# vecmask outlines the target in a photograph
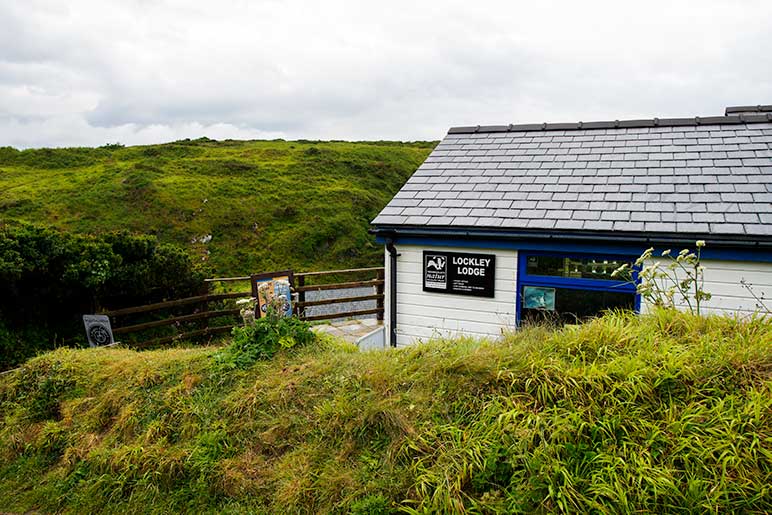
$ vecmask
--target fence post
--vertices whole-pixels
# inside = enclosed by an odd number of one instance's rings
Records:
[[[210,284],[205,282],[200,290],[200,295],[208,295],[210,291]],[[208,311],[209,305],[208,299],[202,302],[200,306],[201,312],[205,312]],[[207,317],[204,321],[204,328],[208,330],[210,326],[209,320]]]
[[[301,287],[305,286],[305,276],[301,275],[296,277],[297,281],[297,287]],[[302,290],[298,292],[298,303],[304,303],[306,298],[305,291]],[[305,308],[298,306],[297,309],[297,314],[299,318],[302,318],[304,314]]]
[[[380,310],[377,314],[377,320],[383,323],[384,317],[384,282],[385,274],[383,269],[377,271],[376,279],[382,282],[376,286],[376,292],[379,296],[376,302],[376,307]]]

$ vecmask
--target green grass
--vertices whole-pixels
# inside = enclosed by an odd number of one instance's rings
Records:
[[[100,512],[322,513],[455,512],[686,513],[769,512],[772,508],[772,321],[742,321],[719,317],[702,318],[662,311],[645,316],[614,314],[576,327],[526,329],[497,343],[470,340],[436,341],[397,351],[361,353],[327,339],[239,372],[218,367],[214,348],[176,349],[142,352],[121,349],[59,350],[28,362],[23,369],[0,378],[0,497],[3,511]]]
[[[209,261],[217,274],[243,274],[276,269],[317,270],[381,264],[382,250],[368,233],[369,223],[428,155],[436,143],[265,141],[212,141],[204,139],[151,146],[24,150],[0,147],[0,222],[27,221],[82,233],[100,233],[121,229],[157,235],[161,241],[184,245],[201,259]],[[200,241],[205,235],[213,235],[208,245]]]

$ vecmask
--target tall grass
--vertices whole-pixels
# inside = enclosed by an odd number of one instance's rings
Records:
[[[13,511],[248,512],[324,513],[533,512],[767,512],[772,510],[772,323],[768,319],[740,320],[657,311],[644,317],[619,312],[581,325],[560,329],[530,328],[509,336],[503,341],[439,340],[397,351],[361,353],[327,339],[243,371],[226,371],[211,358],[216,349],[175,349],[141,353],[122,349],[60,350],[29,362],[23,369],[0,379],[0,459],[0,508]]]

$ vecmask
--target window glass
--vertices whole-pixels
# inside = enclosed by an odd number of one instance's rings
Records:
[[[528,275],[539,276],[550,276],[568,278],[604,280],[620,280],[611,276],[612,272],[627,261],[622,259],[603,259],[584,257],[570,257],[531,255],[527,257],[526,271]]]
[[[602,312],[611,309],[622,309],[633,310],[635,303],[635,294],[627,292],[597,291],[566,288],[550,288],[526,286],[522,286],[520,291],[521,299],[521,322],[526,323],[542,322],[565,323],[573,323],[602,314]]]

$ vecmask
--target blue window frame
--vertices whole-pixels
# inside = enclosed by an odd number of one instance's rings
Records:
[[[576,262],[584,261],[588,267],[592,267],[611,269],[614,261],[620,264],[627,262],[633,264],[637,256],[614,254],[593,254],[587,253],[520,250],[518,254],[518,269],[516,303],[516,314],[517,324],[520,325],[523,308],[523,297],[524,287],[531,286],[558,290],[589,291],[628,294],[633,297],[633,307],[636,312],[640,312],[640,295],[636,293],[636,286],[628,282],[594,277],[570,277],[535,273],[534,266],[529,274],[529,257],[533,266],[535,258],[544,257],[567,258]],[[582,275],[578,267],[572,271],[579,273],[574,275]],[[602,276],[604,273],[597,273],[596,276]]]

